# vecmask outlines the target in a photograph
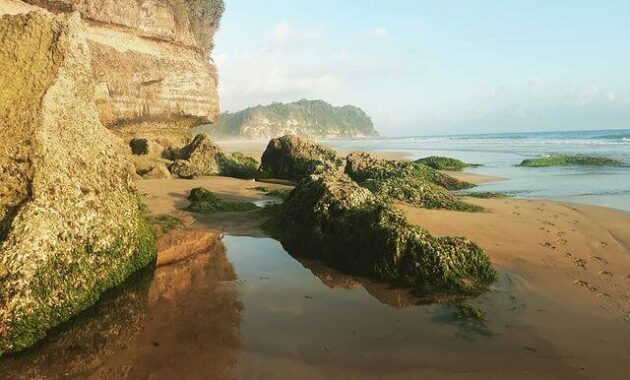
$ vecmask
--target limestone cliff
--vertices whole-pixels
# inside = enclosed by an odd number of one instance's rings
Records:
[[[166,134],[175,144],[187,139],[190,127],[199,123],[215,121],[218,113],[217,78],[216,68],[209,58],[212,47],[212,40],[223,11],[223,0],[0,0],[0,13],[24,13],[34,10],[44,10],[54,13],[66,13],[78,11],[85,23],[93,77],[96,83],[95,99],[101,122],[106,126],[118,131],[125,137],[160,137]]]
[[[153,238],[140,211],[129,163],[122,158],[119,149],[121,141],[101,124],[94,100],[93,68],[85,28],[78,13],[53,16],[48,13],[32,12],[27,14],[0,17],[0,173],[0,353],[19,350],[33,345],[51,329],[93,304],[104,291],[120,283],[129,275],[155,258]]]
[[[251,107],[235,113],[222,113],[216,123],[209,128],[201,127],[199,128],[217,138],[273,138],[288,134],[316,138],[357,138],[377,136],[377,132],[374,128],[371,118],[360,108],[350,105],[335,107],[322,100],[309,100],[303,99],[296,102],[286,104],[276,103],[264,106]]]

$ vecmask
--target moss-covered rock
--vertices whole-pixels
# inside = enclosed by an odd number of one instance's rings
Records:
[[[459,189],[468,187],[472,185],[436,171],[424,165],[406,161],[396,161],[380,159],[363,152],[350,154],[347,158],[345,172],[353,179],[376,194],[411,204],[419,207],[458,210],[465,211],[480,211],[480,207],[463,202],[446,189]]]
[[[219,198],[214,194],[206,189],[200,187],[192,189],[188,197],[191,203],[186,209],[188,211],[207,214],[219,212],[236,212],[249,211],[259,209],[256,205],[250,202],[225,201]]]
[[[315,173],[321,173],[327,170],[339,168],[342,164],[342,160],[338,158],[334,149],[318,144],[311,140],[293,135],[288,135],[271,140],[262,156],[261,163],[256,179],[282,179],[295,181],[299,181],[308,176]]]
[[[623,165],[622,161],[606,157],[596,156],[572,155],[559,155],[557,156],[536,158],[523,160],[519,166],[528,167],[540,167],[563,166],[618,166]]]
[[[128,148],[100,123],[94,100],[94,86],[88,46],[79,14],[55,16],[34,12],[26,15],[0,17],[0,81],[3,85],[0,91],[0,218],[2,229],[0,248],[0,353],[18,351],[31,346],[45,336],[47,332],[95,303],[103,292],[121,283],[131,274],[155,259],[154,237],[140,210],[129,163],[122,159]]]
[[[220,175],[230,177],[245,179],[255,179],[259,165],[257,160],[240,152],[235,152],[228,155],[222,155],[219,160],[220,171]]]
[[[448,175],[441,173],[425,165],[403,160],[388,160],[377,158],[365,152],[354,152],[347,156],[345,171],[351,178],[360,183],[368,179],[372,179],[376,180],[394,177],[415,177],[427,182],[438,185],[449,190],[459,190],[474,187],[474,185],[467,182],[461,181]]]
[[[166,150],[164,154],[165,158],[175,161],[170,168],[171,173],[181,178],[189,179],[200,176],[218,175],[220,172],[219,161],[223,154],[221,150],[210,138],[207,134],[203,133],[197,135],[190,144],[178,149],[171,148]]]
[[[277,226],[271,229],[278,236],[289,252],[296,255],[316,258],[344,271],[414,288],[424,292],[476,292],[482,290],[495,279],[496,274],[488,258],[478,246],[467,239],[456,237],[435,237],[419,227],[409,224],[403,214],[389,203],[357,184],[345,175],[331,172],[313,177],[297,186],[280,208]]]
[[[460,171],[467,167],[475,167],[480,165],[474,164],[469,164],[462,161],[458,159],[448,157],[436,156],[431,156],[419,159],[413,162],[420,164],[422,164],[437,170]]]
[[[367,188],[376,195],[403,202],[419,207],[431,209],[442,209],[473,212],[482,211],[482,207],[464,202],[447,190],[439,186],[425,181],[417,177],[392,177],[383,179],[369,179],[360,184]]]

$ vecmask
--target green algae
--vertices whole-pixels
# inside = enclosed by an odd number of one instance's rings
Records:
[[[251,202],[246,202],[226,201],[219,198],[213,193],[203,188],[199,187],[192,189],[188,198],[192,203],[185,209],[188,211],[206,214],[210,214],[220,212],[241,212],[255,210],[259,208]]]
[[[455,305],[455,310],[453,314],[453,318],[457,320],[468,321],[483,323],[485,320],[486,315],[485,312],[478,308],[467,303],[464,303]]]
[[[474,185],[461,181],[437,171],[425,165],[406,161],[385,160],[376,158],[366,153],[353,153],[348,156],[345,171],[350,177],[361,185],[369,189],[379,196],[390,198],[419,207],[439,209],[446,209],[462,211],[482,211],[481,207],[469,204],[460,200],[449,191],[468,188]]]
[[[519,166],[526,167],[541,167],[564,166],[618,166],[623,165],[622,161],[606,157],[596,156],[572,155],[557,155],[559,156],[543,157],[523,160]]]
[[[448,157],[436,156],[430,156],[428,157],[419,159],[413,162],[418,164],[422,164],[437,170],[461,171],[465,168],[470,167],[476,167],[480,165],[474,164],[469,164],[462,161],[458,159]]]
[[[260,192],[266,194],[264,195],[276,197],[285,200],[293,189],[275,189],[270,187],[264,186],[257,186],[253,188],[251,189],[253,189]]]
[[[258,161],[251,157],[239,152],[235,152],[228,155],[224,154],[218,158],[219,168],[219,175],[224,176],[245,179],[254,179],[257,173],[259,164]]]
[[[275,208],[277,217],[266,225],[267,230],[281,241],[287,251],[296,256],[316,258],[342,271],[413,288],[420,293],[458,293],[473,294],[483,291],[497,276],[485,252],[474,243],[461,237],[435,237],[423,229],[408,222],[402,213],[386,200],[361,187],[346,176],[330,172],[320,176],[314,176],[299,185],[282,205]]]
[[[501,192],[461,192],[463,193],[458,193],[458,195],[468,197],[483,199],[509,198],[513,196],[512,195],[507,193]]]
[[[32,296],[37,299],[45,299],[51,296],[51,292],[62,293],[66,296],[53,306],[46,304],[35,311],[19,310],[15,312],[10,334],[0,336],[0,355],[7,351],[12,352],[21,351],[34,345],[46,336],[48,331],[64,323],[77,314],[89,308],[96,303],[104,292],[121,284],[133,273],[145,267],[156,259],[157,253],[155,246],[155,237],[148,222],[142,213],[138,212],[136,220],[137,238],[134,254],[127,260],[119,260],[128,255],[128,246],[122,239],[118,239],[103,251],[95,250],[93,245],[85,244],[83,251],[75,254],[76,261],[64,262],[62,258],[52,258],[37,271],[42,275],[36,275],[31,286]],[[86,273],[83,269],[94,256],[119,258],[110,269],[108,274],[104,276],[100,273]],[[69,284],[62,289],[50,287],[54,281],[50,277],[52,272],[58,278],[75,278],[81,275],[90,286],[73,286]]]

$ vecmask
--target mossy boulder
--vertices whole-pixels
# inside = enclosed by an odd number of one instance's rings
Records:
[[[437,171],[424,165],[406,161],[384,160],[363,152],[351,153],[347,158],[345,171],[351,178],[378,195],[414,205],[419,207],[468,211],[480,211],[480,207],[463,202],[451,193],[448,189],[459,189],[473,186]]]
[[[431,156],[419,159],[413,162],[418,164],[422,164],[437,170],[460,171],[468,167],[475,167],[480,165],[474,164],[468,164],[461,160],[453,158],[448,157],[436,156]]]
[[[188,179],[200,176],[218,175],[220,173],[219,160],[223,155],[221,150],[210,138],[206,133],[197,134],[190,144],[178,149],[171,148],[164,153],[164,157],[176,162],[169,168],[171,173],[179,177]]]
[[[226,154],[219,157],[220,175],[230,177],[245,179],[254,179],[256,176],[259,164],[257,160],[240,152],[235,152],[228,155]]]
[[[556,156],[536,158],[523,160],[519,166],[528,167],[540,167],[563,166],[619,166],[624,165],[622,161],[606,157],[596,156],[572,155],[559,155]]]
[[[129,163],[123,159],[129,149],[100,123],[94,100],[94,86],[88,46],[79,14],[55,16],[33,12],[25,15],[0,17],[0,84],[0,167],[0,312],[0,354],[22,350],[35,344],[49,331],[95,303],[103,292],[121,283],[131,274],[154,260],[156,255],[153,235],[140,209]]]
[[[434,237],[422,228],[408,223],[403,214],[390,203],[357,184],[347,176],[329,171],[325,175],[314,176],[297,186],[280,208],[277,223],[273,229],[289,252],[297,256],[316,258],[343,271],[414,288],[423,292],[455,292],[474,293],[485,289],[495,278],[496,274],[487,256],[477,245],[466,239],[458,237]]]
[[[256,205],[250,202],[227,201],[219,198],[213,193],[204,188],[199,187],[192,189],[188,197],[191,203],[186,209],[188,211],[200,213],[209,214],[220,212],[236,212],[249,211],[259,209]]]
[[[181,148],[167,148],[162,155],[166,159],[173,160],[169,168],[172,174],[185,179],[191,179],[200,176],[206,176],[219,175],[244,179],[251,179],[255,178],[258,168],[258,162],[253,158],[239,152],[227,154],[222,151],[219,146],[215,144],[207,134],[202,133],[195,136],[191,143]]]
[[[388,160],[377,158],[365,152],[354,152],[347,156],[345,171],[351,178],[358,182],[362,182],[367,179],[382,179],[394,177],[415,177],[430,183],[436,184],[449,190],[459,190],[474,187],[474,185],[467,182],[458,180],[446,174],[441,173],[425,165],[404,160]]]
[[[337,157],[336,151],[331,148],[318,144],[309,139],[293,135],[287,135],[282,137],[271,140],[261,158],[261,164],[257,175],[257,179],[281,179],[295,181],[299,181],[315,173],[321,173],[328,170],[339,168],[342,164],[342,160]]]

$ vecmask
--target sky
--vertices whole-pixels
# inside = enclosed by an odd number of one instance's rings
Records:
[[[477,0],[225,0],[226,8],[212,55],[219,69],[221,110],[233,112],[253,105],[321,98],[336,106],[351,104],[360,107],[371,116],[378,131],[384,136],[410,136],[499,132],[608,129],[630,128],[630,1],[535,0],[485,1]]]

